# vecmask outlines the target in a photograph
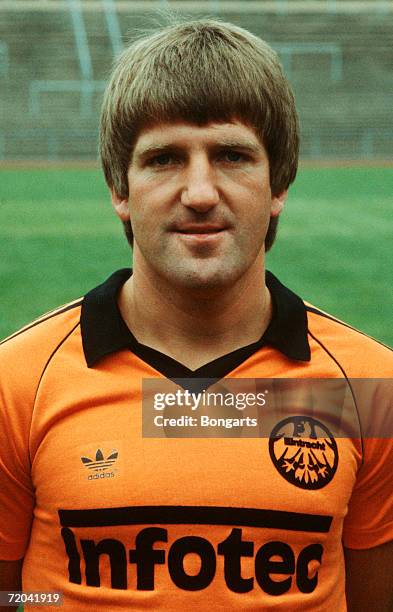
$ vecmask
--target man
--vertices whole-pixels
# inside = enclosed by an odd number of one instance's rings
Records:
[[[233,25],[203,20],[172,26],[136,42],[119,58],[106,93],[101,120],[101,157],[113,204],[133,246],[133,273],[123,269],[83,298],[45,316],[4,342],[1,353],[0,550],[1,590],[20,589],[20,570],[23,562],[23,590],[63,592],[65,610],[165,609],[296,610],[389,610],[392,601],[393,531],[390,441],[356,436],[335,439],[329,423],[301,412],[275,423],[269,438],[149,437],[142,436],[142,380],[149,379],[184,392],[196,385],[198,402],[214,382],[240,384],[246,379],[331,379],[350,388],[352,378],[388,379],[393,370],[392,353],[385,347],[305,303],[265,270],[265,253],[273,244],[277,221],[297,169],[298,127],[293,97],[273,50],[255,36]],[[361,402],[353,384],[351,399]],[[385,418],[385,400],[378,406]],[[281,455],[277,445],[287,446]]]

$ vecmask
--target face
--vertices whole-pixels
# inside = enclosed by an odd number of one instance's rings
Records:
[[[217,288],[231,285],[251,270],[262,275],[264,263],[264,242],[270,218],[279,214],[285,202],[286,192],[272,196],[269,178],[269,163],[265,148],[251,128],[239,122],[213,123],[202,126],[180,122],[155,125],[142,131],[136,142],[128,172],[129,200],[122,200],[113,193],[112,198],[116,212],[122,221],[131,220],[134,237],[134,269],[142,271],[153,279],[159,277],[174,285],[186,288]]]

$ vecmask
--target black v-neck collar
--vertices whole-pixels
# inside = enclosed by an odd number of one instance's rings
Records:
[[[272,320],[262,337],[256,342],[238,349],[196,369],[192,370],[168,356],[152,348],[139,343],[127,326],[122,317],[117,302],[117,297],[120,289],[133,272],[129,269],[122,269],[116,272],[103,283],[88,293],[83,300],[81,316],[81,328],[83,348],[88,367],[93,367],[105,356],[121,350],[128,349],[148,364],[168,378],[223,378],[258,350],[266,345],[273,346],[291,360],[310,361],[310,350],[307,337],[307,313],[303,301],[295,294],[287,288],[270,272],[266,272],[266,283],[272,296],[273,308]]]

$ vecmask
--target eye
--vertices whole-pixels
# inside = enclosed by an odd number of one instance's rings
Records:
[[[151,158],[148,162],[149,165],[158,167],[162,167],[170,165],[175,162],[175,159],[173,155],[168,153],[162,153]]]
[[[240,153],[239,151],[233,150],[224,150],[221,154],[221,158],[225,161],[232,163],[238,163],[244,160],[245,158],[244,154]]]

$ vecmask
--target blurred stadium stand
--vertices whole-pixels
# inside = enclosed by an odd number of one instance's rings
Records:
[[[295,91],[301,120],[303,159],[370,160],[392,160],[393,123],[393,1],[310,0],[306,1],[284,0],[263,1],[231,0],[134,1],[127,0],[0,0],[0,160],[88,160],[96,158],[98,116],[105,82],[114,58],[125,43],[132,40],[137,31],[152,25],[159,9],[170,7],[182,14],[193,16],[213,15],[243,26],[268,41],[277,51]]]

